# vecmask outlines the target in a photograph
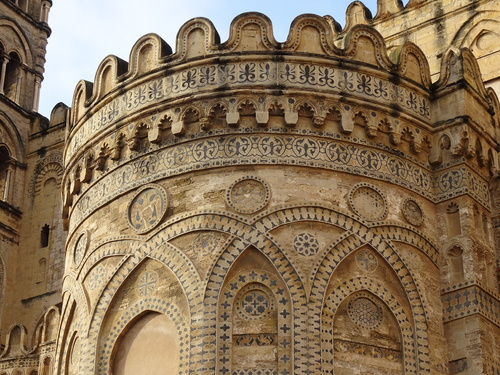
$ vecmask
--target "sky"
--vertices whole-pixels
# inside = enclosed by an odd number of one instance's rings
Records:
[[[271,19],[275,38],[279,42],[285,42],[290,25],[295,17],[304,13],[313,13],[321,16],[330,15],[343,26],[345,25],[345,12],[351,1],[345,0],[285,0],[219,0],[215,1],[203,0],[54,0],[49,16],[49,25],[53,32],[48,41],[44,79],[42,86],[39,112],[48,118],[53,107],[60,101],[71,107],[74,88],[81,79],[93,82],[98,65],[107,55],[115,55],[129,62],[129,53],[136,41],[145,34],[156,33],[176,51],[175,40],[178,31],[183,24],[194,17],[204,17],[210,19],[219,33],[221,42],[227,41],[231,21],[238,15],[245,12],[254,11],[263,13]],[[376,0],[362,1],[371,11],[374,16],[376,12]]]

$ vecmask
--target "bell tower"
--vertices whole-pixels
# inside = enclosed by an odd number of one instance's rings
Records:
[[[64,243],[63,231],[58,229],[59,217],[60,183],[62,174],[61,151],[64,139],[66,105],[56,105],[49,120],[38,113],[39,96],[44,70],[47,41],[51,33],[48,23],[49,11],[52,5],[52,0],[0,0],[0,339],[2,344],[19,343],[0,354],[6,357],[13,357],[33,352],[43,351],[51,335],[47,333],[47,315],[60,300],[61,278],[57,271],[57,263],[64,263],[57,255]],[[30,367],[39,368],[38,358],[34,358]]]

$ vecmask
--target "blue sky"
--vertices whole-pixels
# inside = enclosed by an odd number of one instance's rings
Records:
[[[129,53],[136,40],[145,34],[153,32],[159,35],[175,50],[175,38],[178,30],[188,20],[195,17],[207,17],[213,22],[223,42],[228,38],[230,22],[242,12],[255,11],[266,14],[273,23],[274,36],[279,41],[286,41],[290,24],[296,16],[305,13],[314,13],[322,16],[331,15],[343,26],[345,22],[345,12],[351,1],[338,0],[322,1],[318,0],[298,1],[254,0],[250,1],[230,0],[211,1],[205,0],[144,0],[140,1],[132,0],[55,0],[49,16],[49,22],[52,32],[47,49],[45,78],[42,84],[42,88],[39,112],[48,117],[54,105],[61,101],[71,106],[73,91],[80,78],[93,82],[95,72],[100,62],[108,55],[112,54],[128,61]],[[362,1],[375,15],[376,11],[376,0]]]

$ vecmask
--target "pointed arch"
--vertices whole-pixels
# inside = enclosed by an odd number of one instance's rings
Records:
[[[99,244],[97,248],[91,249],[82,269],[79,274],[83,276],[94,263],[101,258],[113,255],[125,255],[112,276],[101,288],[95,303],[91,310],[89,318],[85,323],[81,331],[83,335],[89,335],[93,337],[98,337],[110,303],[115,300],[122,285],[128,280],[130,275],[147,259],[157,261],[176,277],[186,299],[187,308],[185,316],[196,316],[195,312],[189,310],[194,309],[199,309],[199,278],[195,267],[183,253],[173,246],[162,241],[156,241],[158,234],[157,234],[148,242],[128,240],[125,238],[107,243]],[[96,358],[91,356],[85,358],[89,366],[94,366]],[[128,246],[123,245],[128,242]],[[84,274],[83,269],[87,270]]]
[[[3,88],[3,92],[6,97],[17,104],[19,104],[20,96],[19,96],[22,90],[23,79],[24,77],[22,66],[22,61],[20,56],[15,52],[11,52],[8,56],[8,61],[6,66],[5,75],[5,79]]]
[[[33,68],[34,52],[31,51],[30,43],[28,41],[29,39],[26,35],[26,33],[20,25],[12,19],[2,18],[0,21],[0,27],[2,30],[2,39],[4,43],[5,51],[8,55],[13,52],[19,56],[19,60],[28,66]]]
[[[401,334],[403,356],[404,356],[403,362],[405,365],[405,374],[421,374],[417,370],[416,362],[417,344],[414,337],[413,321],[412,317],[407,315],[397,298],[381,285],[366,277],[360,277],[347,280],[333,290],[326,299],[322,313],[321,319],[322,367],[323,371],[333,371],[334,361],[333,346],[334,348],[334,336],[333,332],[335,316],[339,307],[346,299],[354,294],[364,291],[368,291],[380,299],[388,308],[398,323]]]
[[[218,298],[217,327],[217,351],[218,355],[216,373],[224,373],[228,371],[232,373],[245,370],[266,373],[293,373],[293,361],[283,361],[282,357],[293,358],[294,325],[292,321],[293,311],[292,301],[286,283],[273,272],[274,266],[256,249],[250,246],[243,251],[227,272],[227,276]]]
[[[17,128],[14,123],[6,113],[0,111],[0,144],[6,147],[9,151],[9,153],[13,158],[21,163],[26,163],[26,155],[24,143],[22,138]]]
[[[99,351],[100,355],[97,366],[98,374],[106,374],[110,373],[110,368],[115,360],[119,350],[120,342],[128,332],[142,320],[147,317],[157,316],[161,319],[157,328],[170,331],[167,321],[173,322],[174,332],[168,332],[176,336],[176,343],[172,343],[172,338],[166,337],[161,337],[163,344],[167,344],[167,348],[160,346],[157,349],[159,350],[170,359],[168,351],[172,350],[179,354],[177,366],[177,375],[188,374],[188,350],[190,338],[189,325],[178,306],[170,302],[156,298],[145,298],[127,308],[126,312],[122,313],[116,324],[114,324],[109,333],[103,339],[100,346],[104,349]],[[157,337],[150,337],[149,340],[153,340],[152,343],[158,344]],[[155,347],[149,347],[147,350],[155,351]],[[140,334],[140,330],[137,330],[136,334]],[[174,366],[169,367],[172,371]],[[160,354],[159,351],[154,354]]]

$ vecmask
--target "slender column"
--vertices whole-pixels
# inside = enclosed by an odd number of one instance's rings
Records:
[[[35,80],[34,94],[32,110],[35,112],[38,112],[39,102],[41,86],[41,81],[39,77],[36,77]]]
[[[40,21],[43,22],[48,22],[48,17],[49,13],[50,5],[48,2],[44,1],[42,4],[41,10],[40,13]]]
[[[6,170],[6,178],[5,183],[2,200],[5,201],[9,202],[10,184],[12,171],[10,165]]]
[[[4,94],[4,87],[5,83],[6,69],[9,59],[6,57],[3,58],[0,76],[0,94]]]
[[[16,81],[16,85],[15,102],[16,103],[20,105],[20,96],[21,92],[22,78],[23,78],[21,74],[22,70],[20,68],[19,73],[19,74]]]

